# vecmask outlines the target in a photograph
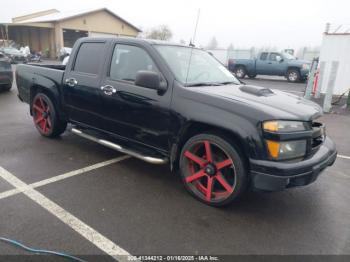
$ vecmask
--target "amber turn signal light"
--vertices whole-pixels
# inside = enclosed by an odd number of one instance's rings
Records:
[[[278,158],[280,150],[280,143],[278,142],[268,140],[266,141],[268,148],[268,149],[270,156],[276,159]]]

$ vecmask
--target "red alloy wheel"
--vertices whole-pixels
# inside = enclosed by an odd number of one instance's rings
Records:
[[[51,131],[52,133],[52,119],[49,105],[44,96],[40,95],[36,96],[33,102],[33,116],[34,122],[39,131],[43,134],[46,135],[50,134]]]
[[[221,202],[227,199],[234,191],[236,183],[236,173],[233,161],[223,148],[216,144],[207,140],[203,140],[194,144],[187,150],[183,153],[186,159],[186,164],[189,172],[186,172],[184,180],[187,185],[194,194],[205,201],[211,203]]]

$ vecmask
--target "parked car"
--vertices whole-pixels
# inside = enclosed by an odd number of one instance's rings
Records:
[[[41,62],[42,60],[41,61],[42,53],[40,52],[34,52],[30,54],[29,54],[27,58],[28,60],[28,62]]]
[[[8,91],[11,89],[13,80],[13,74],[11,66],[11,64],[6,57],[5,59],[1,58],[1,53],[0,55],[0,91]]]
[[[239,78],[244,78],[246,75],[251,78],[254,78],[258,75],[266,75],[281,76],[285,76],[289,82],[298,82],[305,81],[308,77],[311,61],[297,60],[295,57],[288,53],[268,52],[262,52],[258,54],[257,59],[229,59],[228,66],[229,70],[235,74]]]
[[[11,63],[15,64],[16,63],[27,63],[27,56],[25,55],[17,49],[13,47],[2,47],[4,48],[0,48],[0,51],[10,58]]]
[[[69,57],[72,51],[72,48],[66,47],[64,47],[60,49],[58,53],[58,59],[61,61],[63,61],[68,55]]]
[[[315,103],[277,90],[241,84],[229,71],[209,54],[201,49],[151,40],[124,38],[80,38],[75,45],[67,65],[18,65],[16,73],[19,98],[30,105],[30,112],[38,132],[45,137],[56,137],[63,133],[69,122],[71,132],[90,140],[153,164],[169,163],[171,169],[179,171],[185,187],[193,196],[207,204],[214,206],[226,205],[241,196],[248,188],[271,191],[306,185],[314,181],[326,167],[333,164],[337,154],[335,145],[325,133],[324,125],[316,121],[322,114],[321,108]]]
[[[70,56],[69,55],[65,57],[62,62],[63,63],[61,64],[66,66],[68,63]]]

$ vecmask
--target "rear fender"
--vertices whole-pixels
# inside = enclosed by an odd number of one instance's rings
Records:
[[[35,96],[38,92],[42,92],[48,95],[52,100],[57,110],[59,116],[65,119],[65,113],[64,113],[62,105],[60,101],[60,93],[59,89],[57,85],[54,81],[51,80],[38,75],[35,75],[33,82],[30,88],[30,99],[29,104],[32,105],[33,100]],[[30,113],[32,116],[32,109],[30,105]]]

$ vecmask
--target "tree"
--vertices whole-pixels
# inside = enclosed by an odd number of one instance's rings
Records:
[[[144,36],[145,36],[145,38],[160,40],[169,40],[172,38],[173,34],[170,28],[166,25],[160,25],[160,26],[153,28],[148,31],[147,30]]]
[[[218,47],[218,43],[215,37],[212,37],[212,38],[209,42],[206,48],[210,50],[211,49],[216,49]]]
[[[233,51],[234,49],[234,47],[232,43],[228,46],[227,50],[228,48],[229,51]]]

